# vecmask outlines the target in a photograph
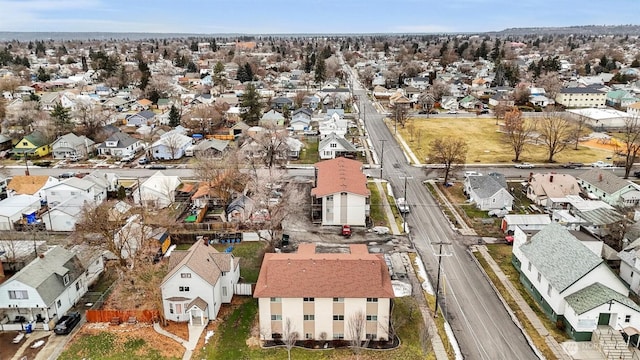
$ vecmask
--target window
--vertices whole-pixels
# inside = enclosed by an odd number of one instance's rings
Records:
[[[57,194],[55,191],[51,191],[51,195],[54,196],[58,195]]]
[[[333,195],[330,195],[326,197],[326,200],[329,201],[333,201]]]
[[[366,321],[377,321],[377,315],[367,315],[366,317]]]
[[[57,306],[60,307],[62,306],[61,300],[57,300]]]
[[[344,302],[344,298],[333,298],[333,302],[337,302],[341,303]]]
[[[367,335],[366,333],[366,339],[370,340],[374,340],[378,337],[377,336],[376,334],[372,334],[368,333]]]
[[[631,319],[631,315],[625,315],[625,323],[629,323]]]
[[[191,273],[181,273],[181,278],[191,278]]]
[[[228,296],[227,293],[227,288],[228,287],[224,286],[222,288],[222,296],[226,296],[224,297]]]
[[[174,312],[173,304],[171,303],[169,303],[169,310],[170,314],[173,314]]]
[[[330,146],[330,148],[337,148],[337,144],[335,143],[331,143]]]
[[[633,270],[632,272],[631,270],[630,277],[632,278],[634,274]]]
[[[307,302],[314,302],[314,298],[312,297],[306,297],[302,299],[304,300],[302,301]]]
[[[333,335],[333,339],[336,340],[340,340],[344,339],[344,334],[342,333],[334,333]]]
[[[306,338],[308,340],[313,339],[313,334],[311,333],[305,333],[305,340]]]
[[[336,321],[344,321],[344,315],[333,315],[333,320]]]
[[[305,321],[311,321],[315,320],[315,315],[313,314],[305,314],[303,317]]]
[[[541,274],[542,273],[538,272],[537,277],[537,281],[540,282],[541,282]]]
[[[9,299],[15,300],[28,299],[28,292],[25,290],[10,290],[8,291],[9,297]]]
[[[547,293],[550,297],[551,296],[552,288],[551,284],[548,285]]]
[[[271,297],[270,300],[270,302],[278,303],[281,302],[281,298],[277,297]]]
[[[374,303],[377,303],[378,302],[378,298],[368,298],[367,297],[366,302]]]
[[[69,281],[69,276],[70,275],[66,274],[63,276],[63,280],[64,286],[68,285]]]
[[[179,291],[184,292],[188,292],[190,290],[189,287],[190,286],[180,286],[179,289]]]
[[[76,282],[75,287],[77,291],[80,289],[80,282]]]
[[[272,314],[271,316],[271,320],[274,321],[282,320],[282,315],[280,314]]]
[[[532,263],[530,261],[528,264],[528,271],[531,271],[532,267]]]

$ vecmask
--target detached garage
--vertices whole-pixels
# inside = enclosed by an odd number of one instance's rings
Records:
[[[0,230],[14,230],[14,222],[20,220],[23,216],[32,214],[38,211],[41,207],[40,198],[32,195],[17,195],[0,201]]]

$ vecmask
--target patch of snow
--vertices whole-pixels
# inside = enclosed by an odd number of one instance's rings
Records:
[[[30,347],[34,349],[38,348],[44,344],[46,342],[43,340],[39,340],[37,341],[30,346]]]
[[[215,332],[211,330],[209,330],[205,335],[205,339],[204,343],[207,344],[209,339],[215,334]]]
[[[448,322],[446,320],[444,323],[444,329],[448,339],[451,345],[454,350],[456,360],[463,360],[462,354],[456,339],[455,338],[454,334]]]
[[[415,264],[418,269],[417,273],[418,277],[424,279],[423,283],[421,284],[423,289],[429,294],[431,295],[435,295],[435,293],[428,279],[424,266],[420,257],[416,255]]]
[[[395,297],[400,297],[411,296],[412,292],[412,288],[410,284],[397,280],[393,280],[391,281],[394,292]]]

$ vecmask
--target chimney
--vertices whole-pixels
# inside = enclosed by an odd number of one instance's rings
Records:
[[[554,178],[553,174],[549,176],[549,182],[552,183],[553,181],[553,176]]]

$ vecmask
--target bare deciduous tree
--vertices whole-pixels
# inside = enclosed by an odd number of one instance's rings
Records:
[[[624,155],[624,164],[625,172],[624,179],[628,178],[632,167],[640,150],[640,118],[635,116],[625,118],[624,125],[620,132],[624,146],[621,151]]]
[[[584,137],[587,127],[586,122],[588,117],[581,115],[573,121],[573,127],[571,133],[571,139],[574,144],[574,150],[578,150],[579,142],[583,135]]]
[[[569,143],[571,134],[571,125],[569,121],[559,113],[552,111],[548,111],[539,121],[538,131],[540,134],[540,138],[547,149],[548,157],[547,162],[551,163],[554,162],[554,156],[565,149]]]
[[[210,196],[218,198],[225,204],[229,203],[233,194],[237,192],[241,192],[245,187],[248,181],[247,175],[241,173],[238,165],[240,162],[238,158],[239,154],[237,151],[232,151],[226,155],[223,159],[214,159],[198,155],[196,156],[194,164],[192,168],[197,179],[210,188]]]
[[[363,348],[366,348],[370,339],[366,338],[366,317],[363,311],[359,311],[354,313],[349,317],[347,325],[349,340],[352,350],[356,356],[356,359],[358,359],[360,353]]]
[[[283,329],[283,335],[282,340],[284,344],[287,351],[288,359],[289,360],[291,359],[291,350],[299,338],[299,334],[295,329],[290,318],[286,318]]]
[[[445,184],[448,182],[449,174],[458,167],[464,164],[467,156],[468,146],[464,140],[455,138],[448,138],[446,139],[440,138],[432,141],[430,146],[429,155],[429,162],[436,164],[443,165],[444,179]]]
[[[535,129],[535,123],[525,121],[522,116],[522,113],[516,108],[514,108],[505,114],[505,119],[504,124],[505,132],[504,132],[506,140],[510,145],[514,153],[514,160],[512,161],[518,162],[528,140]]]

